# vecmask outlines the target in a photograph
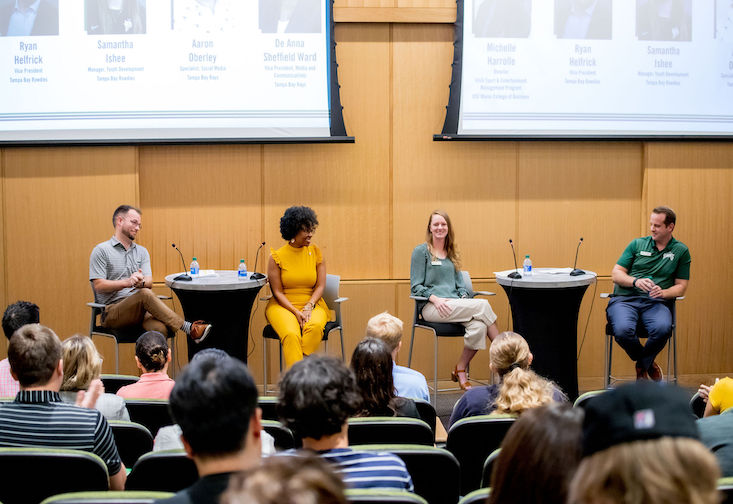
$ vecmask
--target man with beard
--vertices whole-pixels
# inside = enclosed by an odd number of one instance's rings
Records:
[[[92,283],[96,300],[106,305],[102,315],[102,327],[113,329],[134,325],[141,325],[145,331],[156,331],[166,334],[168,328],[173,332],[181,328],[195,342],[199,344],[208,334],[212,326],[201,321],[188,322],[167,307],[152,291],[152,275],[149,252],[143,247],[135,243],[136,236],[141,227],[141,210],[129,205],[121,205],[114,211],[112,220],[115,231],[111,239],[97,245],[91,253],[89,278]]]

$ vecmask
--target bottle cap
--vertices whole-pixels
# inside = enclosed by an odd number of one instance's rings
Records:
[[[528,253],[525,257],[525,258],[529,258],[530,256]]]
[[[244,263],[244,259],[240,259],[240,263]]]
[[[195,257],[193,257],[193,261],[196,261],[198,259]]]

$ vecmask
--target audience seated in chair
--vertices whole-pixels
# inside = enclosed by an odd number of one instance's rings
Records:
[[[720,472],[715,458],[700,442],[694,418],[690,411],[686,394],[676,387],[645,381],[639,381],[602,394],[590,401],[585,409],[582,444],[583,458],[570,485],[568,503],[574,504],[607,503],[639,504],[648,503],[688,503],[711,504],[718,502],[717,482]]]
[[[21,383],[15,402],[0,404],[0,447],[45,447],[75,449],[92,452],[104,461],[108,469],[110,489],[123,490],[126,477],[125,467],[120,459],[111,429],[102,414],[93,408],[103,388],[100,380],[95,380],[87,392],[78,392],[76,405],[63,403],[58,393],[63,380],[62,345],[55,333],[50,329],[39,324],[27,324],[17,330],[10,341],[8,352],[12,375]],[[24,422],[17,422],[17,417],[22,417]]]
[[[500,376],[500,383],[487,386],[475,387],[465,393],[455,405],[450,420],[450,426],[462,418],[493,413],[518,414],[525,410],[555,401],[560,402],[565,401],[566,397],[555,384],[537,375],[529,367],[534,358],[525,339],[517,333],[503,332],[493,341],[490,348],[490,370]]]
[[[36,304],[25,301],[18,301],[6,307],[2,320],[2,326],[5,336],[9,341],[15,331],[24,325],[39,322],[39,308]],[[14,397],[20,389],[18,381],[13,378],[11,374],[9,360],[6,358],[0,361],[0,397]]]
[[[230,357],[219,359],[208,355],[191,362],[180,375],[170,396],[170,408],[173,418],[180,427],[185,451],[195,462],[200,478],[195,484],[179,492],[172,498],[160,501],[169,504],[194,502],[199,503],[216,503],[228,484],[230,476],[236,472],[251,469],[260,463],[261,412],[257,406],[257,388],[247,368],[242,362]]]
[[[100,379],[103,360],[90,337],[83,335],[75,335],[62,342],[63,379],[60,395],[62,401],[73,404],[75,403],[78,391],[88,389],[93,380]],[[107,420],[130,420],[129,413],[126,408],[124,399],[113,394],[102,393],[94,406],[94,407],[102,413]]]
[[[168,367],[171,361],[171,353],[164,335],[156,331],[147,331],[138,338],[135,347],[135,359],[137,366],[142,372],[140,380],[135,383],[121,387],[117,392],[118,396],[129,399],[136,398],[168,400],[175,383],[167,374]]]
[[[282,456],[265,458],[262,465],[249,471],[232,476],[228,490],[221,498],[221,504],[316,504],[347,504],[344,483],[328,463],[318,456],[301,455],[296,457],[292,456]]]
[[[362,396],[362,405],[356,416],[395,416],[420,418],[415,402],[411,399],[396,396],[392,373],[393,359],[386,344],[380,339],[367,337],[357,345],[352,355],[351,368],[355,376],[357,384]]]
[[[568,487],[581,458],[581,441],[583,410],[566,404],[552,403],[525,411],[511,427],[502,443],[500,453],[494,465],[491,481],[491,492],[488,503],[495,504],[513,502],[530,503],[565,504]]]
[[[702,443],[712,451],[718,460],[723,477],[733,477],[733,380],[727,377],[718,381],[709,391],[705,413],[705,418],[698,419],[697,424]]]
[[[366,329],[366,336],[381,339],[387,346],[391,354],[394,363],[392,372],[396,396],[422,400],[430,403],[430,394],[425,377],[418,371],[405,367],[397,365],[396,361],[397,355],[402,346],[403,321],[385,312],[372,317],[368,322]]]
[[[304,449],[316,452],[334,464],[347,486],[351,488],[388,488],[413,490],[412,481],[403,461],[397,456],[383,452],[361,452],[350,449],[348,445],[348,418],[360,411],[362,400],[353,374],[339,359],[321,355],[313,355],[296,363],[285,374],[281,380],[278,405],[278,414],[284,424],[302,439]]]

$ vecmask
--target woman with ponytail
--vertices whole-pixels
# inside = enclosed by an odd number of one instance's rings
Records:
[[[121,387],[116,394],[127,399],[137,398],[146,399],[157,399],[168,400],[171,391],[175,383],[167,374],[168,367],[171,360],[171,353],[164,335],[156,331],[147,331],[138,338],[135,349],[135,358],[137,366],[142,372],[140,380],[133,384]]]
[[[519,334],[512,332],[502,332],[492,343],[490,349],[490,367],[492,372],[499,375],[501,383],[482,387],[474,387],[463,395],[455,405],[450,420],[451,425],[462,418],[493,413],[513,414],[518,415],[523,411],[555,401],[561,402],[567,399],[554,383],[543,378],[530,369],[533,356],[525,339]]]

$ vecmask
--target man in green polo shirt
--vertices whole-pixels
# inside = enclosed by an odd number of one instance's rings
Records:
[[[670,308],[676,297],[683,296],[689,283],[691,257],[687,246],[671,237],[677,220],[673,210],[663,205],[653,209],[650,219],[650,236],[635,239],[626,248],[612,271],[612,279],[615,285],[614,292],[607,308],[607,318],[611,324],[616,341],[636,363],[637,380],[649,378],[659,382],[663,376],[662,370],[654,360],[671,335],[672,319]],[[647,343],[643,346],[635,332],[640,318],[648,334]]]

